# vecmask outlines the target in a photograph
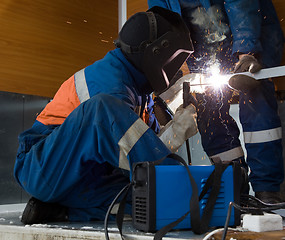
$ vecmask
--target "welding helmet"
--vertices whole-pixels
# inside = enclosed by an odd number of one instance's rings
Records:
[[[193,51],[193,46],[188,28],[179,14],[157,6],[150,9],[146,12],[140,12],[132,16],[124,25],[119,34],[119,38],[114,42],[116,47],[120,48],[128,60],[139,70],[144,73],[153,91],[160,93],[166,90],[170,86],[172,80],[182,65],[194,50]]]

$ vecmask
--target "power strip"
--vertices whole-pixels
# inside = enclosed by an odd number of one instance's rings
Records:
[[[258,215],[244,214],[243,219],[242,228],[249,231],[260,232],[270,231],[283,230],[282,218],[279,214],[274,214],[264,213],[264,215]]]

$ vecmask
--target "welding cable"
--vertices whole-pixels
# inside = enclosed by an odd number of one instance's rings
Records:
[[[225,240],[226,238],[227,233],[228,229],[231,229],[227,226],[229,226],[229,223],[231,214],[232,206],[236,207],[238,210],[242,211],[242,208],[244,207],[242,207],[237,204],[233,202],[230,202],[229,204],[226,220],[223,230],[223,234],[221,240]],[[237,229],[233,229],[231,230],[235,230]]]
[[[119,192],[110,205],[105,216],[104,224],[105,238],[107,240],[109,240],[108,225],[108,219],[111,212],[113,208],[117,201],[124,192],[126,195],[129,189],[132,184],[132,182],[128,184]],[[122,237],[121,229],[120,232],[120,233]]]
[[[273,210],[277,210],[283,208],[285,208],[285,202],[279,203],[269,204],[271,203],[266,203],[260,200],[260,199],[250,195],[247,196],[247,197],[263,205],[264,206],[266,206],[262,209],[265,209],[265,212],[267,208],[269,210],[267,211]]]

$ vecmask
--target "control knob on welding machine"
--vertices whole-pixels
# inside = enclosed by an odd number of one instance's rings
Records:
[[[194,135],[198,132],[197,121],[197,117],[196,108],[193,103],[193,96],[190,96],[190,90],[188,96],[186,94],[182,97],[185,98],[184,103],[179,106],[176,111],[172,120],[166,124],[164,128],[160,131],[159,137],[170,150],[171,152],[175,152],[182,146],[185,141]]]

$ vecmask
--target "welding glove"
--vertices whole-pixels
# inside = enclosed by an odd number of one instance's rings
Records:
[[[177,151],[179,147],[181,147],[186,140],[194,135],[198,132],[197,123],[197,118],[196,107],[192,104],[191,104],[184,108],[183,109],[183,105],[179,106],[176,111],[172,120],[169,122],[167,124],[161,131],[159,135],[158,135],[164,144],[168,147],[171,152],[175,152]]]
[[[254,73],[260,71],[262,68],[261,64],[258,61],[255,57],[251,55],[243,54],[244,55],[240,55],[239,60],[236,64],[236,65],[233,72],[235,73],[248,72]]]
[[[254,78],[246,75],[241,74],[237,74],[235,75],[229,79],[229,85],[234,89],[245,92],[253,89],[258,87],[260,85],[260,81],[258,81]],[[249,55],[243,54],[245,55],[240,55],[240,59],[237,63],[235,67],[233,72],[236,73],[249,72],[254,73],[260,71],[262,67],[261,65],[255,57],[251,55]]]

